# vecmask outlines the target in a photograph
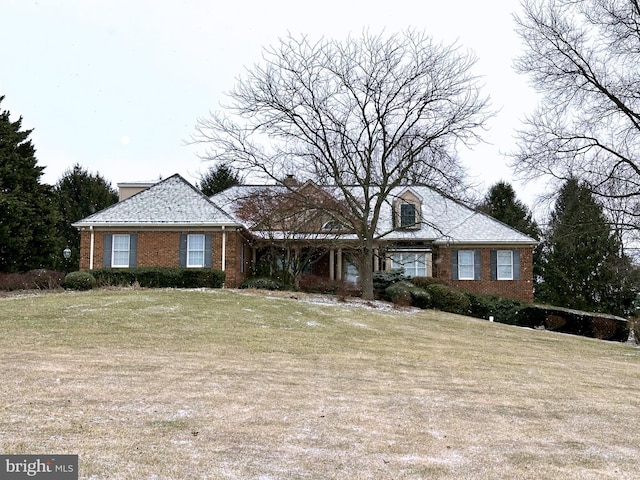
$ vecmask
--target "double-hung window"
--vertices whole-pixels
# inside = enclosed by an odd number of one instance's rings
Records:
[[[474,256],[475,252],[472,250],[459,250],[458,253],[458,280],[474,280],[475,276],[475,269],[474,271],[475,261]]]
[[[497,276],[497,280],[514,280],[514,272],[513,251],[507,250],[509,251],[498,250],[496,256]]]
[[[512,250],[493,250],[490,252],[491,258],[491,280],[520,280],[521,274],[521,259],[520,250],[516,249]]]
[[[426,253],[422,252],[396,252],[391,254],[391,265],[393,269],[402,269],[405,275],[411,277],[423,277],[427,276],[427,264]]]
[[[130,252],[131,243],[130,240],[130,235],[126,234],[114,234],[112,238],[111,267],[116,268],[129,268]]]
[[[187,267],[198,268],[204,267],[205,263],[205,234],[191,234],[187,236]]]

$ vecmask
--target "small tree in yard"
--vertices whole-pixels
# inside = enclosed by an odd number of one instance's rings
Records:
[[[351,226],[357,239],[357,259],[364,298],[373,298],[373,249],[381,209],[390,199],[392,189],[409,181],[425,184],[442,191],[451,192],[462,185],[463,171],[455,153],[458,142],[478,141],[477,131],[488,119],[487,100],[481,96],[477,79],[470,73],[476,58],[455,45],[443,45],[414,30],[388,36],[365,33],[360,39],[350,38],[343,42],[325,39],[315,42],[307,38],[286,37],[278,46],[264,49],[264,61],[250,69],[229,94],[230,102],[225,113],[216,113],[199,121],[194,140],[208,144],[206,158],[277,181],[292,173],[321,185],[332,185],[338,202],[332,205],[314,205],[315,197],[301,198],[311,210],[320,208],[330,215],[342,216],[346,205]]]
[[[262,244],[267,253],[269,275],[282,277],[279,280],[298,288],[300,277],[325,251],[326,247],[338,245],[339,233],[344,233],[343,227],[337,230],[323,228],[329,221],[336,225],[347,228],[344,219],[337,220],[327,215],[327,211],[339,211],[335,199],[316,186],[309,184],[301,187],[297,190],[290,190],[283,186],[260,188],[236,202],[236,215],[250,224],[250,228],[263,239]],[[310,197],[314,197],[313,204],[318,208],[309,208]]]

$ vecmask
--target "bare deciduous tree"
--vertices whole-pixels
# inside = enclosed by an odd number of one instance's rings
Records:
[[[562,182],[575,176],[587,182],[594,194],[598,195],[612,212],[620,227],[638,228],[640,219],[640,38],[640,3],[636,0],[523,0],[523,15],[516,17],[519,33],[526,45],[526,52],[516,62],[517,71],[530,75],[533,85],[544,95],[538,109],[526,119],[526,125],[519,133],[519,147],[512,163],[516,172],[529,179],[543,175]]]
[[[429,37],[414,30],[389,36],[365,33],[362,38],[350,38],[343,42],[325,39],[313,43],[306,35],[298,39],[288,35],[278,46],[264,49],[263,62],[247,70],[229,94],[230,101],[224,110],[199,120],[194,140],[208,144],[207,158],[278,181],[291,172],[303,179],[310,179],[321,185],[334,185],[348,207],[359,242],[358,253],[363,296],[371,299],[373,246],[380,210],[394,187],[413,180],[449,192],[461,186],[464,172],[455,154],[457,142],[469,143],[479,140],[478,133],[488,119],[487,98],[481,96],[478,80],[471,72],[476,57],[457,46],[436,43]]]

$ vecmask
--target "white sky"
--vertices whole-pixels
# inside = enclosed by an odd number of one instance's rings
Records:
[[[158,180],[178,172],[194,184],[209,165],[197,158],[198,148],[183,145],[193,132],[197,118],[219,108],[225,93],[233,87],[236,76],[259,60],[262,46],[274,44],[287,33],[343,38],[350,33],[358,36],[363,30],[395,32],[411,27],[421,29],[438,40],[450,43],[456,40],[479,56],[475,73],[482,76],[494,108],[500,110],[484,137],[488,143],[460,153],[472,176],[483,185],[481,193],[498,180],[511,181],[521,199],[531,205],[536,192],[529,186],[526,190],[514,179],[503,154],[514,149],[513,133],[525,113],[533,111],[536,98],[525,77],[517,75],[511,67],[521,45],[514,31],[513,12],[519,8],[519,0],[459,0],[452,2],[425,0],[384,2],[376,0],[327,0],[313,3],[289,0],[214,1],[210,0],[0,0],[0,95],[6,95],[0,107],[11,111],[13,120],[22,115],[24,128],[35,128],[31,137],[36,147],[39,165],[46,167],[43,181],[53,184],[75,163],[104,176],[115,187],[118,182]]]

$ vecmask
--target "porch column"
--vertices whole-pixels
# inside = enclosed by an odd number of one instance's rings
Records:
[[[334,265],[335,259],[335,252],[333,248],[332,247],[329,251],[329,276],[330,280],[335,280],[335,263]]]
[[[373,260],[374,264],[373,267],[373,271],[375,272],[379,271],[380,264],[379,253],[379,249],[377,248],[376,247],[373,251]]]
[[[221,270],[224,271],[226,270],[226,233],[225,226],[222,226],[222,242],[221,263]]]
[[[342,260],[343,262],[342,253],[342,249],[338,247],[337,252],[337,271],[336,280],[342,280]]]
[[[89,270],[93,270],[94,268],[94,254],[95,238],[93,226],[90,226],[90,247],[89,266]],[[103,253],[103,259],[104,257],[104,251]]]

